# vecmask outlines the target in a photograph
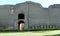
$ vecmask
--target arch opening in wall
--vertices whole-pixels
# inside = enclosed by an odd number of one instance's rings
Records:
[[[25,22],[23,21],[18,21],[18,30],[24,30],[25,24]]]

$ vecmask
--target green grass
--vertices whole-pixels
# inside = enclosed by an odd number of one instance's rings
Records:
[[[60,36],[60,34],[56,34],[54,35],[44,35],[47,36]]]
[[[2,31],[3,33],[6,32],[4,33],[9,32],[34,32],[43,31],[41,32],[49,31],[53,31],[51,30],[26,30],[22,31],[18,30],[0,30],[0,34]]]
[[[42,30],[38,31],[25,31],[21,32],[23,31],[13,32],[2,32],[1,31],[0,36],[60,36],[60,30]]]

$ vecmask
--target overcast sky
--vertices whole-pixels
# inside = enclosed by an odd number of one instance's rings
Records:
[[[48,7],[49,5],[56,4],[60,4],[60,0],[0,0],[0,5],[10,4],[14,4],[21,3],[27,1],[31,1],[39,3],[44,7]]]

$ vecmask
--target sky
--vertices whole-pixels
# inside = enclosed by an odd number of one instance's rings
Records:
[[[50,5],[56,4],[60,4],[60,0],[0,0],[0,5],[10,4],[14,5],[18,3],[21,3],[27,1],[31,1],[39,3],[44,7],[48,7]]]

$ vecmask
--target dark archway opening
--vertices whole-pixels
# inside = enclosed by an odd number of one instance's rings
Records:
[[[19,21],[18,24],[18,30],[20,30],[20,24],[22,23],[26,24],[25,23],[24,21]]]
[[[18,14],[18,19],[24,19],[24,14]]]

